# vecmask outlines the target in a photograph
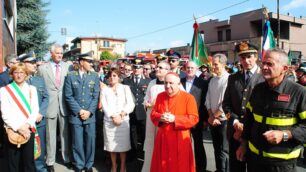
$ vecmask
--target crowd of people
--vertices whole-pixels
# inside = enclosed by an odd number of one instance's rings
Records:
[[[37,61],[34,53],[26,53],[19,56],[9,55],[5,57],[6,70],[0,74],[0,85],[1,119],[0,145],[6,160],[7,172],[28,171],[53,172],[57,153],[60,146],[60,154],[65,166],[78,172],[84,171],[88,172],[93,171],[96,150],[100,148],[107,152],[112,172],[126,172],[126,161],[135,159],[144,162],[132,171],[153,172],[205,172],[207,167],[206,151],[203,144],[203,129],[208,127],[212,138],[216,168],[216,172],[295,172],[296,162],[303,150],[302,146],[306,144],[306,62],[289,66],[287,53],[280,49],[269,49],[259,63],[258,48],[247,42],[242,42],[237,45],[235,50],[240,60],[228,66],[227,55],[219,53],[212,56],[212,60],[201,66],[190,60],[181,66],[179,53],[171,50],[156,57],[156,64],[146,63],[136,57],[131,63],[123,62],[102,66],[94,60],[90,53],[78,54],[75,62],[63,61],[63,48],[58,44],[53,44],[50,48],[50,61],[42,63]],[[14,142],[8,130],[13,131],[19,138]],[[304,150],[304,160],[306,164],[306,154]],[[35,156],[38,150],[40,156]]]

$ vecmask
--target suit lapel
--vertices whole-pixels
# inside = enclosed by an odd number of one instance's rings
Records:
[[[195,77],[195,78],[190,89],[189,93],[191,94],[196,88],[196,86],[198,81],[198,77]]]
[[[186,78],[183,78],[182,81],[183,88],[186,90]]]

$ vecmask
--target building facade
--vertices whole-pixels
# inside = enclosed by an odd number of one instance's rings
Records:
[[[264,8],[259,9],[230,16],[229,20],[220,21],[216,20],[211,20],[200,24],[200,31],[204,33],[204,41],[210,55],[217,53],[225,53],[229,58],[229,62],[233,62],[237,60],[237,56],[234,51],[234,48],[236,44],[242,41],[248,41],[259,47],[261,51],[261,45],[263,38],[263,26],[265,22],[265,17]],[[287,52],[291,51],[294,56],[294,60],[298,60],[298,58],[306,57],[306,20],[301,17],[297,18],[289,15],[280,15],[280,40],[279,47],[283,49]],[[277,23],[277,14],[270,12],[268,15],[275,38],[277,37],[278,30]]]
[[[125,43],[128,41],[125,39],[112,38],[104,37],[77,37],[71,41],[72,45],[69,50],[68,46],[64,54],[65,59],[66,58],[70,58],[77,54],[88,53],[86,52],[93,51],[93,57],[96,59],[100,59],[100,56],[102,52],[107,51],[119,56],[120,57],[124,57],[125,53]]]
[[[5,66],[4,61],[4,57],[9,54],[16,54],[16,15],[17,17],[16,12],[17,11],[16,4],[16,0],[0,0],[1,7],[0,18],[1,18],[0,25],[0,71],[3,71],[3,67]]]

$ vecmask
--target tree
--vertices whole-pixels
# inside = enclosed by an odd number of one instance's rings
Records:
[[[49,35],[46,28],[47,22],[46,18],[47,10],[44,9],[50,3],[45,3],[40,0],[16,0],[17,8],[17,15],[18,13],[17,20],[17,53],[20,54],[31,51],[35,51],[37,57],[42,58],[46,53],[51,44],[47,42]]]
[[[114,60],[115,58],[115,57],[111,52],[107,51],[103,51],[100,56],[100,60]]]

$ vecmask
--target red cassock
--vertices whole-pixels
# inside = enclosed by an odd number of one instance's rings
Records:
[[[158,126],[158,129],[154,146],[154,150],[151,165],[150,172],[195,172],[195,167],[192,147],[190,135],[190,128],[196,125],[199,119],[198,116],[198,112],[196,102],[193,96],[187,92],[181,91],[172,97],[169,97],[166,92],[160,93],[157,97],[156,102],[151,114],[151,119],[154,125]],[[159,121],[163,113],[169,112],[175,116],[175,122],[167,124]]]

